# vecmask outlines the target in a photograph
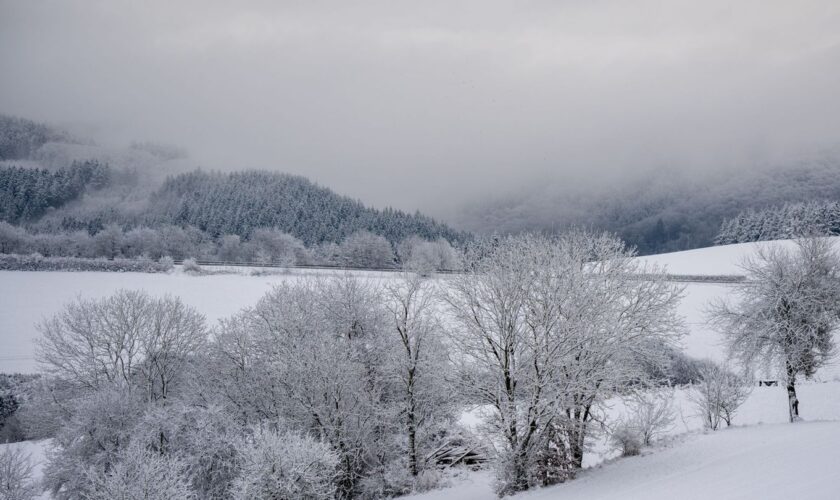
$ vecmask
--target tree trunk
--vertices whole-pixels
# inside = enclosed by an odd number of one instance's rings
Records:
[[[795,388],[796,374],[792,367],[788,364],[787,371],[787,388],[789,408],[789,412],[790,422],[796,422],[799,418],[799,404]]]
[[[409,469],[412,476],[418,476],[416,440],[417,423],[416,425],[416,402],[413,388],[414,382],[414,374],[413,369],[409,371],[409,391],[408,389],[409,402],[407,414],[408,436]]]

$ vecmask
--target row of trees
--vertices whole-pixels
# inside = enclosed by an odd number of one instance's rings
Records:
[[[330,243],[308,248],[297,238],[276,229],[255,229],[246,241],[239,236],[228,234],[215,238],[192,226],[185,227],[165,225],[156,228],[140,227],[125,231],[118,225],[110,224],[92,236],[84,230],[67,233],[31,233],[22,228],[0,221],[0,254],[26,254],[37,253],[45,257],[122,258],[136,259],[141,257],[157,260],[167,256],[176,259],[194,259],[235,263],[240,262],[288,265],[321,264],[368,268],[393,268],[398,261],[412,268],[430,270],[450,270],[460,268],[460,254],[445,240],[428,241],[417,237],[408,238],[399,244],[396,252],[391,244],[383,237],[364,231],[351,234],[339,244]]]
[[[715,243],[720,245],[737,243],[798,238],[809,236],[828,236],[840,234],[840,203],[832,201],[823,202],[789,203],[776,207],[772,207],[761,210],[747,210],[730,219],[723,220],[719,235],[715,238]]]

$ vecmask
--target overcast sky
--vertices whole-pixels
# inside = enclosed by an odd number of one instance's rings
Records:
[[[181,145],[202,165],[218,169],[265,168],[305,175],[338,191],[380,206],[387,204],[443,215],[463,202],[550,175],[555,180],[571,174],[596,177],[648,167],[698,168],[710,165],[736,166],[791,158],[840,143],[840,4],[837,0],[571,1],[299,1],[295,2],[0,0],[0,112],[86,128],[101,141],[153,140]]]

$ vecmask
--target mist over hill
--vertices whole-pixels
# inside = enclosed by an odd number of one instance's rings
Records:
[[[527,230],[556,232],[574,226],[615,232],[644,254],[683,250],[713,245],[723,221],[749,209],[760,209],[779,206],[789,202],[830,201],[840,200],[840,155],[827,154],[793,162],[758,167],[754,166],[701,173],[684,169],[652,170],[642,173],[624,174],[611,180],[597,179],[582,179],[536,182],[504,197],[495,197],[470,204],[456,217],[458,226],[477,233],[495,232],[514,233]]]

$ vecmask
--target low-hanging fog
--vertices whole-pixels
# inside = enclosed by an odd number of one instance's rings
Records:
[[[57,124],[110,143],[150,140],[181,145],[198,165],[221,170],[260,168],[299,174],[377,206],[389,205],[454,220],[461,207],[534,186],[600,182],[604,177],[632,178],[634,172],[664,169],[694,172],[706,169],[736,169],[789,162],[836,149],[840,138],[840,3],[832,0],[788,1],[586,1],[348,2],[96,1],[0,0],[0,111]]]

